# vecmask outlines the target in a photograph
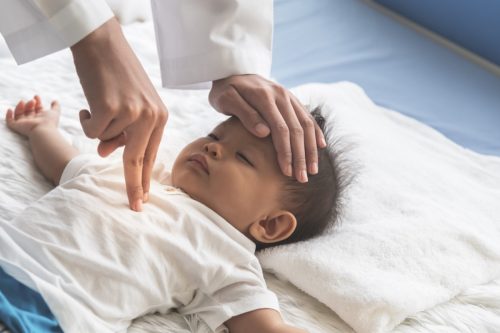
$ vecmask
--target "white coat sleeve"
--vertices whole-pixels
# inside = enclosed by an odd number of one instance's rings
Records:
[[[273,13],[273,0],[152,0],[152,5],[158,51],[159,55],[163,86],[173,88],[191,87],[195,84],[205,83],[200,87],[210,87],[207,82],[237,74],[258,74],[268,78],[270,74],[272,51]]]
[[[0,0],[0,31],[17,63],[21,64],[38,58],[73,45],[111,18],[114,15],[104,0]]]

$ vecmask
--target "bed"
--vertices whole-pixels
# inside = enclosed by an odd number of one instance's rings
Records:
[[[275,1],[276,28],[274,40],[273,77],[290,88],[311,82],[328,83],[347,80],[359,84],[376,104],[412,117],[436,129],[465,149],[492,156],[500,156],[500,75],[472,62],[423,35],[399,23],[370,4],[359,1],[319,0],[307,1]],[[69,53],[64,51],[18,68],[3,49],[0,53],[4,55],[0,60],[0,107],[2,112],[20,98],[29,98],[35,91],[46,100],[59,99],[64,107],[60,130],[82,151],[94,152],[96,144],[84,138],[78,121],[77,112],[86,102],[73,69]],[[467,288],[450,300],[410,315],[394,328],[393,332],[497,332],[500,328],[500,279],[493,279],[485,283]],[[8,131],[2,121],[0,133],[2,143],[0,171],[0,219],[9,220],[30,203],[49,191],[52,186],[33,168],[27,143]],[[355,331],[328,306],[300,289],[281,274],[267,270],[266,277],[269,288],[277,293],[286,321],[314,332],[343,333]],[[169,106],[171,115],[166,133],[172,133],[167,139],[177,143],[186,142],[200,133],[200,126],[207,129],[221,120],[223,116],[207,112],[206,91],[177,91],[160,89],[160,94]],[[151,22],[129,24],[124,28],[127,36],[156,87],[161,85]],[[159,332],[201,333],[207,331],[206,326],[174,313],[166,315],[149,315],[139,318],[128,331],[132,333]],[[179,149],[179,144],[170,145],[165,140],[162,144],[162,155],[167,167]],[[294,90],[306,99],[312,86]],[[190,114],[205,115],[203,124]],[[118,153],[111,158],[121,158]],[[185,131],[174,131],[181,127]]]

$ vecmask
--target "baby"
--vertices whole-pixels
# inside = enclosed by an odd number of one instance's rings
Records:
[[[64,332],[126,332],[133,319],[148,313],[166,313],[174,309],[183,315],[190,315],[202,320],[215,332],[227,327],[231,333],[246,332],[306,332],[283,323],[276,296],[267,288],[254,250],[310,238],[322,232],[336,217],[340,186],[338,168],[325,149],[318,151],[318,174],[310,175],[308,183],[303,184],[281,173],[270,137],[258,138],[247,132],[237,118],[230,118],[217,126],[210,134],[187,145],[176,158],[171,174],[158,164],[153,171],[149,199],[142,212],[128,210],[122,164],[112,164],[92,155],[79,154],[58,132],[59,106],[57,102],[52,103],[50,110],[44,110],[39,96],[32,100],[19,103],[14,110],[7,110],[6,121],[10,129],[28,138],[35,161],[45,176],[58,186],[26,209],[14,221],[0,222],[0,267],[12,277],[39,293],[50,309]],[[324,121],[317,112],[312,112],[321,127]]]

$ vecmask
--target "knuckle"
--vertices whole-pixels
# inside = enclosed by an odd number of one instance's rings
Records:
[[[227,88],[222,91],[214,101],[213,100],[212,106],[221,112],[225,114],[229,114],[232,113],[232,109],[234,109],[230,106],[234,103],[235,99],[235,92],[234,88]],[[231,112],[228,111],[231,110]]]
[[[140,168],[143,166],[144,162],[144,157],[142,156],[136,156],[132,157],[129,157],[125,159],[125,161],[126,165],[127,165],[134,168]]]
[[[227,115],[232,115],[237,114],[240,109],[239,102],[237,97],[238,93],[234,87],[229,87],[223,91],[218,97],[216,101],[212,105],[220,112]]]
[[[248,112],[244,113],[248,115],[249,123],[250,123],[255,126],[256,125],[260,123],[266,123],[260,115],[256,112]]]
[[[310,118],[305,118],[301,120],[301,124],[303,128],[307,130],[310,130],[314,129],[315,125],[313,120]]]
[[[155,156],[149,156],[151,157],[147,157],[143,158],[143,166],[145,169],[145,171],[149,171],[149,167],[150,167],[154,164],[155,158]]]
[[[143,187],[139,185],[135,185],[137,186],[132,186],[129,188],[128,189],[129,196],[132,198],[142,198],[143,194]]]
[[[294,159],[294,165],[298,166],[302,166],[302,167],[306,165],[306,160],[305,156],[295,156]]]
[[[275,127],[276,132],[283,135],[289,135],[289,130],[287,124],[283,122],[280,122],[276,124]]]
[[[153,122],[156,120],[157,114],[157,110],[153,107],[149,106],[144,108],[143,108],[141,112],[141,116],[142,120],[149,122]]]
[[[106,112],[111,114],[113,115],[117,113],[120,108],[118,103],[111,99],[107,99],[103,101],[103,109],[107,111]]]
[[[112,102],[108,102],[107,106],[106,106],[108,118],[111,119],[120,118],[124,118],[128,119],[131,118],[131,114],[129,110],[130,106],[127,104],[121,104]]]
[[[317,151],[316,149],[311,149],[306,152],[308,162],[309,161],[316,161],[318,160],[318,156]]]
[[[133,120],[137,119],[137,118],[139,115],[139,110],[135,104],[131,103],[126,103],[122,108],[121,114],[123,114],[126,119]]]
[[[219,102],[222,103],[226,103],[230,102],[234,99],[234,95],[235,93],[234,88],[230,88],[228,89],[224,89],[220,95],[219,98]]]
[[[274,100],[273,96],[274,96],[272,89],[267,86],[261,86],[254,89],[255,93],[258,98],[264,99],[268,101],[273,100]]]
[[[280,155],[281,155],[283,161],[285,161],[285,163],[289,163],[288,164],[292,162],[292,155],[291,151],[287,150],[286,151],[282,151]]]
[[[287,96],[288,92],[286,88],[285,89],[282,85],[276,84],[273,87],[274,90],[277,95],[282,96]]]
[[[302,127],[295,126],[290,129],[290,131],[291,135],[295,137],[303,137],[304,132],[302,128]]]
[[[158,112],[158,120],[159,124],[164,125],[165,125],[168,119],[169,115],[166,109],[167,108],[160,108],[160,110]]]

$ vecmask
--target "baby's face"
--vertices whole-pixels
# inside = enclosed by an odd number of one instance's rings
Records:
[[[240,231],[247,235],[247,229],[251,223],[267,216],[270,212],[279,208],[278,200],[285,177],[281,173],[270,137],[258,138],[248,132],[237,118],[230,118],[213,129],[208,136],[200,138],[187,145],[177,157],[172,170],[172,179],[173,185],[180,188],[193,198],[201,202],[219,214]]]

